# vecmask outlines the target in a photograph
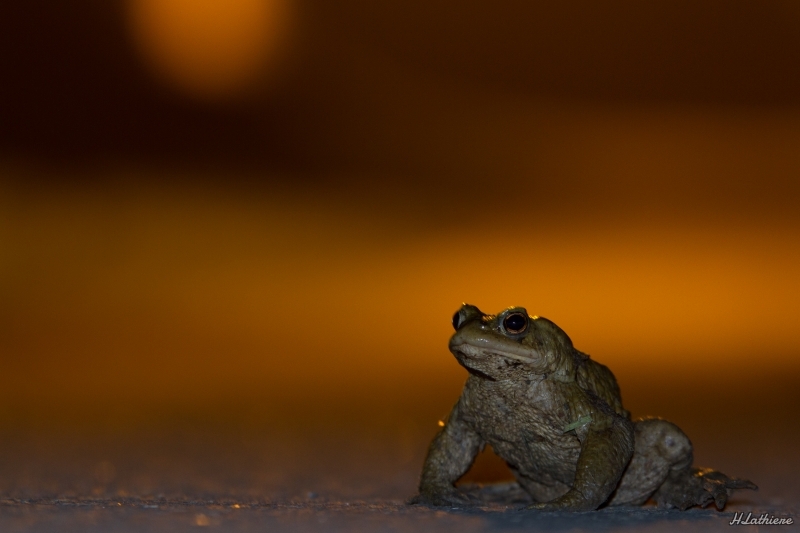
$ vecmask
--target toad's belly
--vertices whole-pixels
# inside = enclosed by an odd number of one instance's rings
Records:
[[[575,470],[581,450],[581,445],[574,431],[564,433],[564,428],[572,422],[567,391],[561,390],[569,386],[545,380],[528,384],[492,382],[469,378],[462,399],[464,414],[476,431],[510,467],[521,483],[531,481],[548,486],[571,486],[575,478]]]
[[[563,434],[563,424],[554,423],[546,418],[529,416],[522,419],[515,417],[504,420],[490,419],[489,423],[478,424],[478,432],[487,443],[491,445],[496,454],[507,462],[517,477],[522,477],[521,482],[532,481],[548,486],[560,485],[571,486],[574,480],[577,462],[581,451],[580,444],[574,432]]]
[[[468,380],[461,398],[462,415],[486,443],[490,444],[497,455],[506,461],[522,485],[533,483],[552,488],[554,493],[563,491],[573,483],[578,459],[581,449],[580,443],[574,431],[565,433],[563,429],[573,421],[569,401],[571,391],[567,389],[574,384],[564,384],[544,379],[532,382],[493,382],[471,376]]]

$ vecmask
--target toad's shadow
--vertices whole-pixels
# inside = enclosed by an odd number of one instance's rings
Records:
[[[670,510],[661,510],[654,507],[611,507],[589,512],[541,512],[516,510],[499,513],[486,513],[485,518],[492,530],[515,529],[555,531],[590,530],[622,530],[626,529],[637,530],[651,526],[664,525],[670,530],[682,529],[689,523],[705,522],[704,529],[708,525],[728,525],[730,518],[727,513],[723,514],[714,510],[696,509],[688,511]]]
[[[694,508],[684,511],[673,509],[659,509],[655,505],[606,507],[590,512],[544,512],[524,510],[524,506],[532,502],[531,497],[514,482],[485,484],[469,483],[459,485],[459,491],[470,496],[476,503],[475,507],[458,509],[458,514],[480,515],[491,529],[516,529],[556,531],[581,530],[638,529],[662,525],[670,530],[681,528],[690,524],[704,529],[720,526],[728,527],[733,516],[731,512],[720,512],[713,508],[708,509]],[[741,505],[749,503],[744,501],[732,503]]]

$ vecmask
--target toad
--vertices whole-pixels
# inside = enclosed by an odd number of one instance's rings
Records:
[[[604,505],[639,505],[652,498],[662,508],[682,509],[714,503],[721,511],[733,489],[757,489],[751,481],[729,477],[717,471],[693,467],[692,444],[682,430],[667,420],[649,418],[632,421],[622,404],[619,387],[611,370],[574,348],[568,335],[549,319],[529,315],[523,307],[511,307],[495,315],[484,314],[476,306],[465,304],[453,316],[454,333],[448,345],[458,362],[470,372],[460,398],[430,445],[423,467],[418,495],[410,501],[437,506],[460,506],[487,500],[487,493],[506,495],[506,501],[521,494],[534,510],[590,511]],[[455,486],[487,444],[507,463],[517,482],[494,486],[494,490],[471,492]]]

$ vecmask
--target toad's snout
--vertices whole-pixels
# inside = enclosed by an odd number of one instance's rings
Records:
[[[499,357],[516,360],[525,363],[536,363],[539,359],[539,354],[535,351],[523,346],[510,343],[499,346],[493,339],[478,336],[467,339],[457,333],[451,338],[449,346],[451,352],[456,356],[460,355],[464,357],[475,359],[481,359],[495,357]]]

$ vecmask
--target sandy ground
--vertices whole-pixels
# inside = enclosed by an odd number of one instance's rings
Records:
[[[186,531],[205,528],[221,531],[614,531],[705,531],[728,530],[734,512],[768,513],[777,517],[798,517],[800,497],[795,433],[780,432],[731,443],[724,431],[710,423],[708,432],[696,431],[697,463],[711,465],[732,475],[751,478],[761,486],[759,492],[738,492],[722,513],[713,509],[694,509],[684,512],[659,510],[651,505],[578,514],[542,513],[501,506],[464,509],[439,509],[405,505],[404,500],[413,494],[427,443],[436,428],[410,421],[388,426],[362,424],[335,428],[320,423],[296,426],[283,422],[265,426],[237,423],[206,425],[183,420],[150,427],[133,427],[99,431],[75,428],[6,430],[0,442],[3,460],[0,470],[0,531]],[[491,482],[508,476],[503,464],[490,452],[483,453],[466,480]],[[779,531],[797,526],[771,526]],[[758,526],[739,526],[754,532]]]
[[[686,512],[645,509],[605,510],[592,513],[540,513],[501,509],[441,510],[413,507],[386,501],[310,503],[238,504],[196,501],[67,501],[60,500],[12,504],[6,503],[2,511],[2,524],[5,531],[188,531],[200,528],[223,531],[398,531],[463,531],[467,532],[502,531],[728,531],[735,505],[724,513],[706,510]],[[763,508],[758,512],[768,512],[776,516],[786,516],[787,511]],[[737,525],[747,531],[760,531],[757,525]],[[772,527],[794,529],[793,525]]]

